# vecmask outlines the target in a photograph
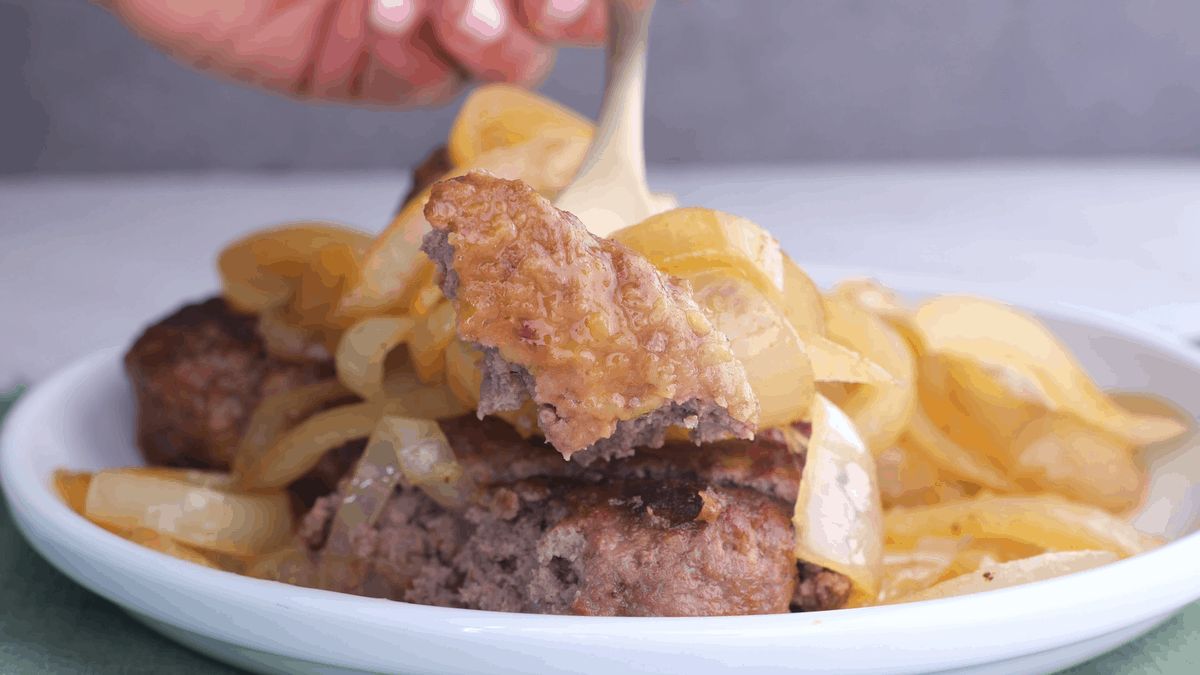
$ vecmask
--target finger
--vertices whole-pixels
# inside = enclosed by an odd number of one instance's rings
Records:
[[[506,2],[499,0],[443,0],[439,11],[431,16],[439,43],[448,54],[471,73],[480,79],[525,84],[532,84],[540,80],[549,70],[553,63],[553,50],[539,42],[519,25]]]
[[[378,32],[371,37],[371,59],[364,69],[362,100],[369,103],[389,106],[422,107],[438,105],[450,101],[465,85],[466,73],[436,48],[437,41],[429,21],[422,21],[408,36],[402,39]]]
[[[311,83],[310,92],[312,96],[323,98],[354,98],[354,91],[361,93],[362,65],[368,53],[368,0],[345,0],[334,3],[327,9],[328,13],[321,31],[321,36],[310,57]]]
[[[604,43],[607,25],[607,2],[603,0],[516,0],[517,15],[523,26],[536,38],[544,42],[566,45],[600,45]]]
[[[205,2],[164,2],[160,0],[121,0],[115,4],[115,11],[136,34],[170,54],[202,70],[211,70],[229,75],[240,81],[260,83],[275,89],[286,89],[301,76],[331,0],[300,0],[277,9],[265,0],[209,0]]]

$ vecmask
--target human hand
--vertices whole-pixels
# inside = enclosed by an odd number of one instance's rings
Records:
[[[306,102],[398,108],[433,106],[447,101],[472,80],[509,82],[533,87],[550,71],[557,45],[602,45],[606,27],[606,0],[93,0],[117,16],[138,36],[185,65],[205,74]]]

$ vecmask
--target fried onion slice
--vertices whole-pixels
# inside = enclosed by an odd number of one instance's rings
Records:
[[[979,369],[1018,398],[1078,417],[1090,425],[1100,427],[1129,442],[1142,445],[1171,438],[1185,430],[1178,422],[1169,418],[1131,413],[1113,402],[1095,383],[1054,335],[1033,318],[1016,309],[993,300],[963,295],[946,295],[927,301],[914,310],[913,322],[929,352],[947,358],[962,360]]]
[[[97,472],[92,478],[87,495],[86,514],[89,519],[127,530],[146,528],[200,548],[236,554],[250,554],[280,546],[290,537],[292,526],[291,507],[283,493],[253,494],[234,491],[227,475],[189,470],[156,469],[108,469]]]
[[[848,417],[822,395],[816,394],[812,408],[812,430],[793,518],[797,538],[795,552],[797,558],[840,572],[851,579],[858,590],[872,598],[878,593],[883,575],[884,525],[879,487],[873,458]]]
[[[971,573],[962,575],[940,583],[929,588],[895,598],[884,604],[895,604],[956,597],[1032,583],[1084,571],[1117,561],[1119,556],[1109,551],[1086,550],[1078,551],[1052,552],[1013,561],[987,565]]]
[[[1063,497],[1051,494],[995,496],[981,494],[975,498],[924,507],[896,508],[886,513],[885,522],[889,540],[900,546],[924,536],[948,537],[966,535],[978,537],[1009,539],[1055,550],[1108,550],[1126,558],[1155,548],[1162,543],[1139,532],[1133,526],[1098,507],[1071,501]]]
[[[405,316],[397,317],[381,316],[362,319],[346,331],[338,345],[336,359],[338,379],[347,387],[366,400],[382,394],[385,364],[388,354],[400,344],[411,338],[417,323],[413,318]]]

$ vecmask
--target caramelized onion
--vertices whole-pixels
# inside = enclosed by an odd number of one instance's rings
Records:
[[[1112,552],[1091,550],[1085,551],[1053,552],[1008,562],[989,564],[969,574],[965,574],[943,582],[929,588],[892,599],[888,604],[903,603],[954,597],[995,590],[1041,581],[1087,570],[1117,561],[1118,556]]]
[[[457,460],[446,436],[434,420],[397,417],[386,417],[381,422],[379,434],[382,440],[392,445],[405,481],[421,489],[437,502],[448,508],[456,509],[463,507],[474,488],[471,479]]]
[[[1099,427],[1132,444],[1143,445],[1171,438],[1184,430],[1184,426],[1170,418],[1131,413],[1118,405],[1100,389],[1061,342],[1037,320],[1016,309],[993,300],[962,295],[948,295],[925,301],[913,314],[912,321],[928,350],[944,359],[963,361],[985,374],[1015,397],[1051,410],[1073,415],[1091,426]]]
[[[432,385],[441,384],[445,378],[445,369],[444,352],[456,335],[456,315],[453,303],[445,300],[415,325],[410,344],[413,364],[418,375],[424,383]]]
[[[410,337],[417,322],[411,317],[393,317],[383,316],[362,319],[347,330],[338,344],[336,359],[338,379],[347,387],[365,399],[373,398],[383,392],[384,368],[388,354],[401,343]]]
[[[79,515],[84,516],[86,511],[87,495],[92,477],[89,472],[77,472],[65,469],[57,469],[53,476],[56,488],[65,504]]]
[[[747,378],[760,405],[758,425],[762,428],[785,425],[806,418],[815,390],[813,367],[802,339],[769,297],[751,282],[718,269],[695,273],[685,278],[693,285],[695,300],[716,329],[728,337],[733,354],[745,368]]]
[[[895,379],[888,371],[865,355],[827,338],[811,334],[800,334],[813,368],[815,381],[866,384],[877,387],[895,383]]]
[[[454,165],[463,165],[496,148],[510,146],[544,137],[578,137],[590,144],[595,132],[591,121],[573,110],[519,86],[502,83],[489,83],[477,87],[465,98],[448,136],[447,153]]]
[[[94,474],[87,496],[86,515],[91,519],[124,529],[147,528],[200,548],[239,554],[246,554],[279,546],[290,536],[292,521],[288,499],[282,494],[247,494],[220,489],[229,485],[228,477],[210,472],[155,470],[107,469]]]
[[[884,528],[880,494],[873,457],[857,433],[849,418],[822,395],[816,394],[812,408],[812,434],[807,447],[805,465],[798,493],[793,520],[796,533],[795,557],[842,573],[850,578],[858,589],[872,599],[878,592],[883,573]]]
[[[478,365],[482,356],[479,352],[457,338],[452,340],[446,349],[444,357],[446,367],[447,383],[458,399],[464,405],[473,408],[479,403],[482,375]]]
[[[238,468],[237,477],[240,487],[254,490],[281,489],[310,471],[326,452],[347,442],[369,436],[384,408],[384,403],[372,402],[345,406],[314,415],[297,426],[259,455],[244,455],[246,463]]]
[[[256,462],[278,439],[282,434],[292,428],[298,421],[326,403],[349,396],[352,392],[336,380],[328,380],[314,384],[298,387],[263,398],[251,416],[239,447],[239,454],[234,460],[234,476],[239,475]]]
[[[784,296],[780,307],[788,320],[798,332],[823,336],[827,336],[827,316],[822,294],[814,281],[784,252],[782,258],[784,280]]]
[[[338,556],[352,556],[350,536],[358,529],[371,527],[376,522],[401,475],[401,469],[390,424],[398,418],[384,417],[376,426],[348,481],[343,484],[341,491],[342,498],[332,522],[325,548],[327,554]]]
[[[317,575],[315,566],[311,557],[306,551],[302,542],[294,539],[291,544],[283,548],[259,557],[249,566],[246,574],[254,578],[278,581],[298,586],[311,587],[315,585]]]
[[[218,270],[222,284],[222,294],[236,307],[243,311],[259,311],[288,302],[294,291],[294,284],[305,273],[316,274],[329,286],[345,277],[352,282],[356,280],[357,261],[362,259],[374,239],[370,234],[339,224],[300,221],[256,231],[227,245],[218,256]]]
[[[422,383],[417,375],[407,370],[399,370],[388,374],[385,380],[382,395],[375,400],[385,405],[383,414],[404,416],[427,419],[443,419],[464,414],[474,409],[474,404],[465,404],[459,400],[452,388],[448,385],[428,386]]]
[[[901,545],[923,536],[955,536],[966,535],[1007,539],[1055,550],[1108,550],[1126,558],[1158,547],[1158,541],[1139,532],[1131,525],[1098,507],[1074,502],[1057,495],[1041,494],[1026,496],[1001,496],[981,495],[971,499],[924,507],[892,509],[885,518],[889,540]]]
[[[705,271],[716,271],[726,276],[746,281],[763,293],[773,304],[780,305],[785,287],[783,257],[778,242],[764,229],[745,218],[706,208],[686,207],[664,212],[614,232],[609,237],[639,253],[664,272],[686,278]]]
[[[832,296],[825,300],[828,337],[842,345],[859,352],[884,368],[895,379],[867,386],[843,387],[841,393],[835,393],[830,385],[819,386],[836,404],[851,417],[867,444],[877,456],[897,442],[904,430],[917,403],[917,373],[915,357],[908,343],[891,327],[880,318],[840,296]]]
[[[906,431],[909,442],[937,466],[979,485],[1003,491],[1011,491],[1015,489],[1013,482],[973,453],[959,445],[939,429],[929,418],[922,407],[919,405],[914,408]]]
[[[118,528],[110,529],[127,540],[144,547],[165,554],[184,561],[214,569],[224,569],[207,555],[158,532],[149,528],[139,527],[131,530]]]
[[[900,550],[885,550],[884,561],[884,575],[878,596],[873,604],[884,604],[890,601],[925,589],[936,583],[950,570],[964,545],[963,538],[931,537],[923,537],[912,548]]]
[[[330,352],[317,333],[295,325],[284,317],[282,306],[275,306],[262,310],[259,316],[258,332],[262,337],[270,353],[284,358],[320,361],[325,361],[331,358]]]

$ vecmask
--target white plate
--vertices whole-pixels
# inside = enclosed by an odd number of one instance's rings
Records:
[[[1144,632],[1200,596],[1200,579],[1193,562],[1200,557],[1200,536],[1185,536],[1158,550],[1091,571],[1021,587],[925,603],[818,613],[726,618],[612,618],[523,615],[427,607],[291,587],[194,566],[129,543],[86,522],[59,502],[50,483],[54,467],[89,469],[142,463],[133,443],[134,402],[116,348],[80,361],[37,386],[14,409],[0,441],[0,473],[17,525],[34,547],[60,570],[169,637],[223,661],[261,673],[609,673],[623,671],[691,674],[743,667],[765,672],[909,674],[935,672],[1014,675],[1050,672],[1104,652]],[[1200,413],[1200,355],[1175,343],[1104,318],[1060,309],[1039,312],[1105,387],[1155,392],[1173,399],[1193,415]],[[1146,529],[1179,536],[1194,529],[1199,501],[1200,451],[1181,448],[1153,463],[1152,497],[1140,523]]]

